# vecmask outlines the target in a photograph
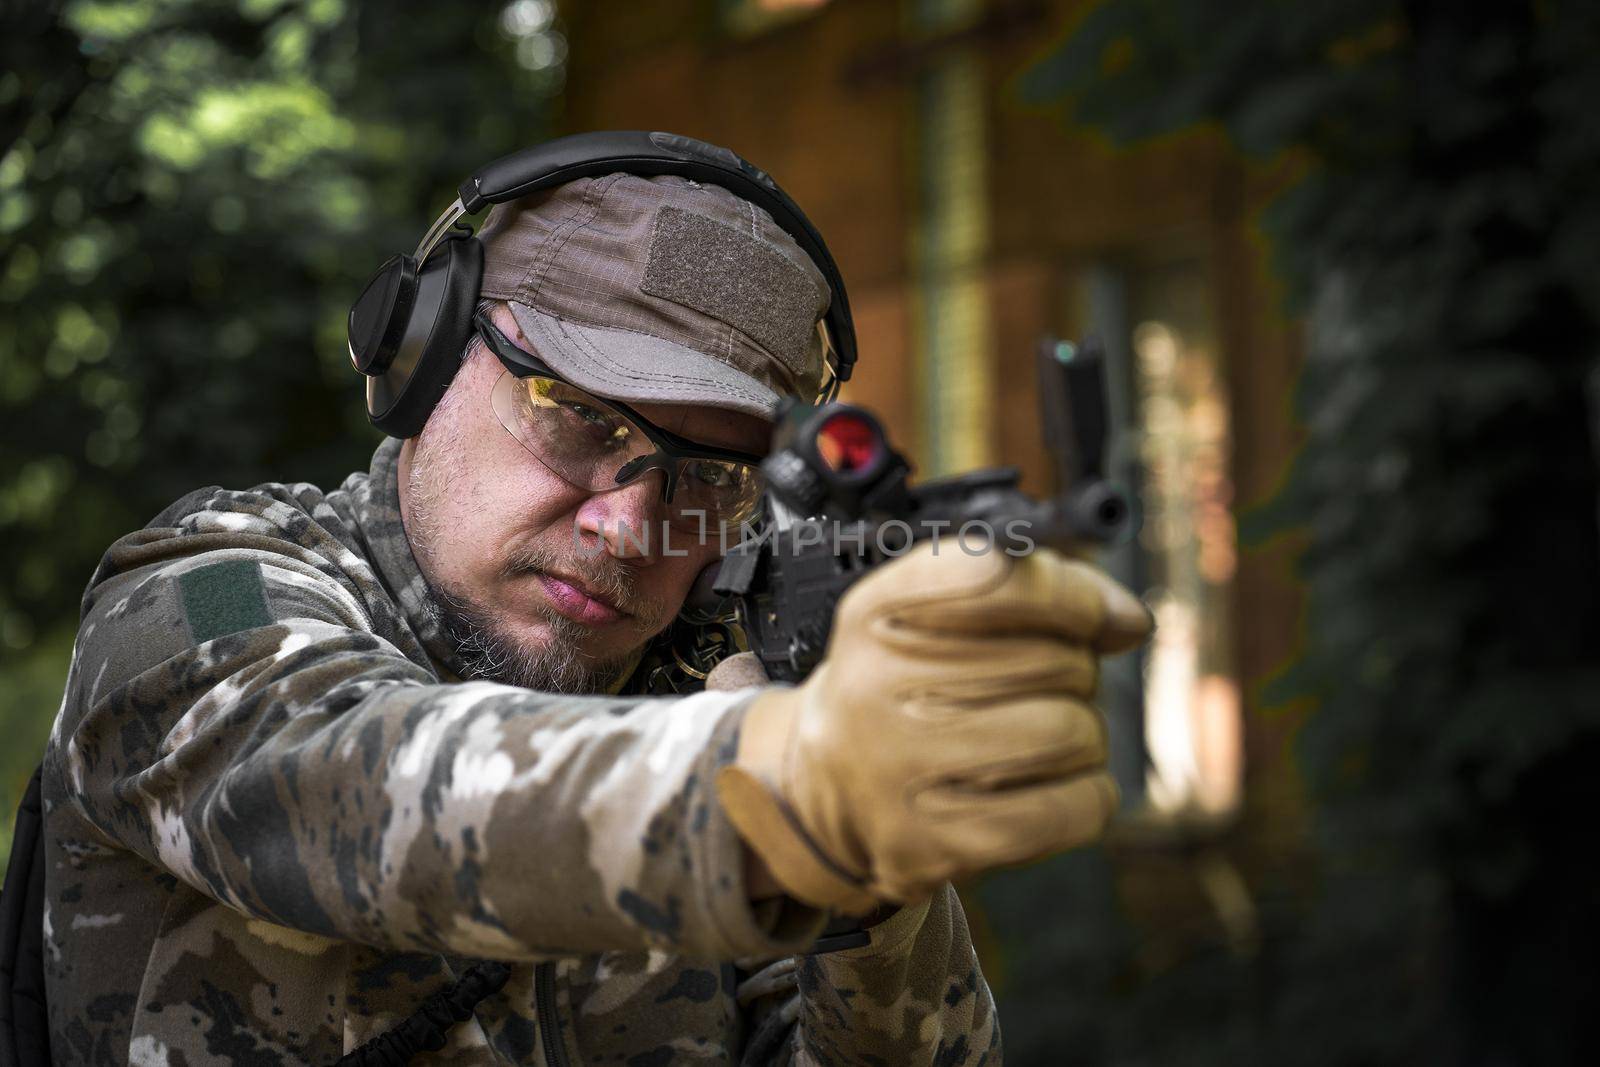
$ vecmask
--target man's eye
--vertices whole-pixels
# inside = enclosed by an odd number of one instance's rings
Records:
[[[625,429],[617,425],[615,420],[608,413],[577,401],[563,401],[560,406],[571,417],[581,423],[584,429],[599,436],[608,438],[626,436]]]
[[[735,483],[731,472],[723,465],[712,462],[700,461],[690,465],[689,474],[700,482],[708,486],[718,488],[730,487]]]
[[[594,424],[603,425],[608,421],[602,413],[586,405],[575,402],[569,402],[566,406],[581,419]]]

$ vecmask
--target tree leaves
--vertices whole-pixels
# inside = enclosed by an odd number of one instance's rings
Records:
[[[411,244],[470,167],[536,138],[543,100],[530,94],[508,108],[503,91],[520,77],[491,11],[443,10],[421,3],[359,8],[336,2],[234,4],[211,0],[62,4],[52,22],[31,14],[33,38],[7,33],[7,80],[21,87],[5,105],[9,140],[0,161],[0,230],[5,230],[0,390],[8,417],[0,441],[6,476],[0,495],[24,493],[11,508],[0,502],[0,546],[14,558],[48,554],[51,581],[10,579],[0,589],[0,614],[24,614],[35,624],[66,615],[103,545],[200,480],[240,484],[281,477],[333,479],[362,464],[374,438],[363,426],[356,378],[337,372],[345,361],[338,335],[347,302],[389,250]],[[438,134],[459,122],[455,101],[390,91],[417,69],[523,119],[494,144]],[[91,497],[117,519],[110,527],[83,523]],[[72,472],[40,490],[46,460]],[[382,27],[402,19],[428,34],[394,35]]]
[[[1088,11],[1071,37],[1024,82],[1027,90],[1126,140],[1202,122],[1220,123],[1248,155],[1292,153],[1310,162],[1305,178],[1279,197],[1264,220],[1293,308],[1307,314],[1308,351],[1297,400],[1309,437],[1279,498],[1244,523],[1246,541],[1298,529],[1309,539],[1299,565],[1310,595],[1302,657],[1263,696],[1313,705],[1296,747],[1314,803],[1322,890],[1270,927],[1259,969],[1276,968],[1250,1011],[1248,1057],[1327,1062],[1575,1060],[1579,1041],[1571,988],[1581,987],[1560,925],[1589,907],[1579,864],[1582,816],[1600,803],[1592,761],[1600,755],[1600,544],[1596,469],[1600,206],[1591,194],[1600,184],[1600,80],[1592,56],[1600,10],[1574,2],[1466,6],[1438,0],[1217,4],[1193,0],[1107,0]],[[1108,1014],[1186,1027],[1186,1062],[1237,1062],[1239,1018],[1160,1018],[1134,998],[1106,1004]],[[1250,983],[1233,968],[1193,966],[1190,983]],[[1105,1055],[1124,1063],[1153,1046],[1134,1036]]]
[[[81,590],[108,544],[196,485],[308,480],[331,486],[365,465],[377,438],[364,417],[360,380],[349,370],[342,332],[348,305],[373,270],[396,249],[410,249],[471,168],[540,139],[549,98],[514,61],[514,41],[496,30],[498,9],[408,1],[357,4],[336,0],[30,0],[0,14],[0,484],[0,655],[0,728],[49,719],[56,706],[18,678],[62,677]],[[38,757],[24,744],[0,768],[0,801]]]

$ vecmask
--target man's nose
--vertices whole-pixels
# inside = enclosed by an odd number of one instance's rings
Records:
[[[598,538],[612,557],[650,562],[661,554],[668,507],[661,501],[663,472],[656,470],[618,488],[591,495],[578,510],[576,524],[581,534]]]

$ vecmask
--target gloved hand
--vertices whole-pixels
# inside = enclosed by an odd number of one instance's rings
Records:
[[[1089,703],[1098,681],[1098,655],[1133,649],[1149,635],[1152,616],[1132,594],[1098,570],[1045,549],[1017,559],[995,551],[974,558],[945,543],[936,557],[927,543],[884,565],[851,587],[838,606],[827,655],[802,685],[764,691],[746,712],[735,760],[718,774],[717,793],[731,822],[791,897],[838,912],[862,914],[881,904],[920,901],[946,880],[1072,848],[1099,837],[1118,801],[1118,792],[1106,769],[1106,730],[1100,714]]]

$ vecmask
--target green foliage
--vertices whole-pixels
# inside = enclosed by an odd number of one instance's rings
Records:
[[[36,725],[54,714],[70,642],[39,637],[73,629],[78,598],[105,546],[193,487],[302,479],[326,485],[365,465],[377,438],[363,417],[360,381],[349,369],[343,338],[345,313],[364,280],[389,254],[410,249],[468,170],[542,137],[552,84],[514,62],[514,41],[497,29],[498,8],[404,0],[77,0],[8,6],[0,32],[0,445],[0,552],[9,562],[0,581],[0,727],[10,741],[0,771],[0,800],[7,812],[38,753]]]
[[[1593,102],[1600,99],[1600,8],[1570,0],[1464,5],[1435,0],[1324,0],[1217,5],[1206,0],[1107,0],[1090,11],[1061,49],[1032,72],[1027,92],[1066,103],[1071,116],[1127,141],[1201,122],[1220,124],[1248,155],[1296,154],[1307,176],[1277,200],[1266,219],[1278,270],[1307,321],[1309,352],[1298,400],[1309,438],[1283,494],[1245,528],[1255,539],[1295,526],[1310,536],[1300,567],[1310,592],[1306,649],[1271,698],[1312,697],[1316,706],[1298,745],[1316,809],[1321,889],[1313,901],[1264,911],[1265,946],[1252,962],[1192,960],[1161,981],[1181,995],[1103,996],[1104,1017],[1094,1032],[1106,1060],[1330,1062],[1577,1062],[1584,988],[1592,988],[1594,963],[1570,945],[1587,928],[1593,878],[1584,872],[1600,745],[1596,410],[1600,133]],[[1163,1042],[1185,1034],[1182,1056]]]

